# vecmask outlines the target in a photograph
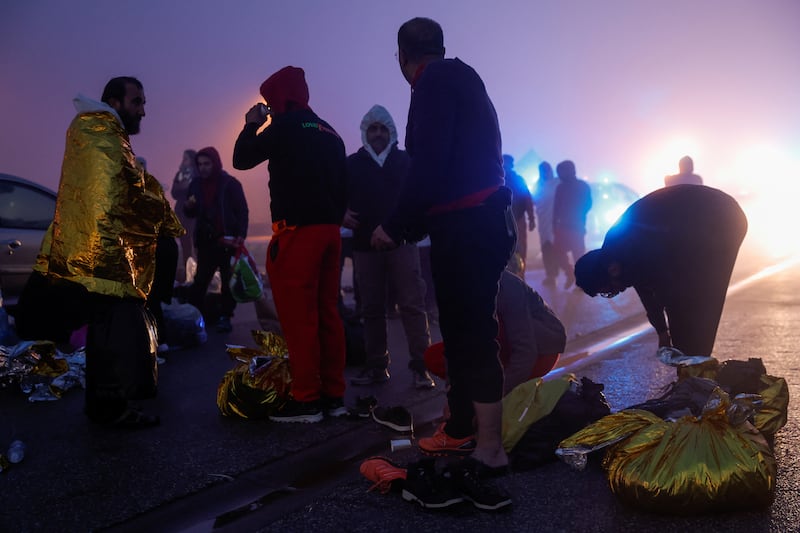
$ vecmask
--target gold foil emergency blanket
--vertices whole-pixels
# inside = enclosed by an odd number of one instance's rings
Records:
[[[631,409],[611,414],[584,428],[561,442],[556,451],[556,455],[572,467],[581,470],[586,466],[588,453],[611,446],[639,431],[644,428],[661,421],[659,417],[647,411]]]
[[[787,382],[784,378],[771,376],[767,374],[762,374],[759,379],[760,384],[757,391],[750,391],[759,393],[762,398],[758,411],[754,414],[752,422],[756,429],[770,439],[776,432],[786,424],[788,417],[789,391]],[[678,381],[690,377],[702,377],[717,381],[720,370],[724,365],[714,358],[710,358],[710,360],[699,364],[683,366],[678,367]]]
[[[611,489],[622,501],[636,508],[652,512],[675,514],[689,514],[760,508],[770,505],[774,497],[776,470],[776,464],[770,448],[763,436],[748,422],[733,427],[728,420],[727,411],[730,405],[726,393],[718,389],[717,393],[724,399],[712,410],[706,410],[701,417],[686,416],[674,422],[659,421],[641,430],[619,444],[607,454],[604,463]]]
[[[72,122],[68,130],[55,216],[42,245],[35,269],[40,272],[80,283],[92,292],[120,297],[146,298],[153,281],[156,238],[159,234],[176,237],[185,232],[171,208],[158,181],[137,164],[126,133],[116,118],[108,112],[80,113]]]
[[[288,355],[285,340],[277,333],[254,330],[252,336],[260,348],[256,349],[238,346],[228,346],[226,351],[232,359],[236,361],[236,366],[225,374],[217,390],[217,405],[223,415],[252,419],[265,418],[280,408],[289,396],[291,380],[289,369]]]
[[[0,389],[17,383],[23,393],[28,395],[29,402],[57,400],[69,389],[79,386],[85,387],[85,354],[82,349],[69,355],[60,352],[52,341],[23,341],[13,346],[0,346]]]
[[[787,423],[788,416],[789,390],[787,382],[784,378],[771,376],[766,374],[761,376],[761,383],[764,388],[760,391],[762,402],[760,409],[755,413],[753,423],[756,428],[767,437],[772,437],[781,428]]]

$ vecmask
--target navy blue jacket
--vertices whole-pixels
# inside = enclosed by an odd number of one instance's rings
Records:
[[[426,212],[433,207],[445,205],[483,190],[504,184],[500,133],[496,111],[478,74],[469,66],[456,58],[435,61],[428,64],[413,87],[406,132],[405,147],[411,157],[411,165],[403,194],[395,211],[383,224],[384,231],[397,242],[402,241],[407,230],[421,224]]]

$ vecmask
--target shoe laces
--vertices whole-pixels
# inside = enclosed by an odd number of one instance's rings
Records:
[[[388,493],[391,488],[392,481],[406,478],[406,471],[384,459],[371,459],[362,464],[362,474],[375,483],[367,490],[370,491],[377,489],[382,494]]]

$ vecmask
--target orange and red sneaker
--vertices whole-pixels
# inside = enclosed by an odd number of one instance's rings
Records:
[[[455,455],[469,455],[475,450],[476,443],[473,435],[459,439],[451,437],[445,433],[445,425],[443,422],[431,437],[423,438],[419,439],[418,446],[423,453],[434,456]]]
[[[374,484],[367,490],[375,489],[384,494],[388,493],[392,489],[399,489],[407,476],[407,470],[387,459],[383,457],[372,457],[363,461],[360,467],[360,473]]]

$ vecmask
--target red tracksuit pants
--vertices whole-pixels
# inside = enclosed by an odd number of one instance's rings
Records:
[[[341,241],[339,225],[319,224],[284,230],[273,236],[268,249],[266,266],[278,315],[287,345],[292,379],[291,390],[294,399],[301,402],[315,401],[322,397],[343,398],[345,390],[345,339],[343,325],[337,306],[340,282],[340,265]]]

